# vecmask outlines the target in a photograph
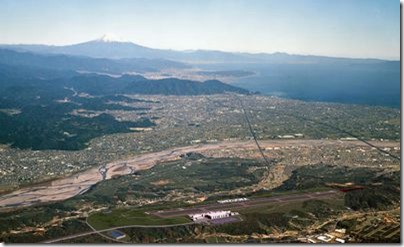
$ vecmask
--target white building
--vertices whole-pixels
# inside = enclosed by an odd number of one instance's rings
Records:
[[[335,233],[336,232],[344,234],[346,233],[346,229],[345,228],[341,228],[339,229],[335,229]]]
[[[345,240],[340,238],[336,238],[335,240],[340,243],[345,243]]]
[[[194,215],[189,215],[189,216],[193,221],[197,221],[205,218],[205,215],[203,214],[192,214]]]
[[[318,242],[310,238],[309,238],[307,239],[309,243],[316,243]]]
[[[208,212],[205,217],[209,218],[207,219],[212,219],[225,218],[231,216],[231,211],[211,211],[213,212]]]
[[[322,241],[325,242],[329,242],[333,239],[332,238],[324,235],[321,235],[317,237],[317,239]]]
[[[194,221],[198,221],[204,219],[213,219],[224,218],[229,217],[234,215],[238,215],[238,213],[237,212],[225,211],[211,211],[209,212],[197,214],[192,214],[188,216]]]
[[[236,199],[232,199],[218,200],[217,202],[222,204],[224,203],[228,203],[239,202],[246,201],[249,199],[245,198],[234,198]]]

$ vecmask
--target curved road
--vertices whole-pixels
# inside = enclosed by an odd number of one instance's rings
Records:
[[[77,234],[76,234],[68,236],[55,239],[43,241],[42,243],[53,243],[76,238],[85,236],[93,234],[102,234],[100,233],[116,230],[130,228],[154,228],[171,227],[178,226],[191,225],[195,224],[194,222],[190,222],[188,223],[177,224],[169,225],[131,225],[115,227],[100,230],[96,230],[92,227],[90,225],[90,227],[95,230]],[[105,237],[105,234],[101,236]],[[115,242],[115,239],[111,239],[114,240]]]

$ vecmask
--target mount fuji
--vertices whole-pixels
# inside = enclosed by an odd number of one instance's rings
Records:
[[[81,43],[61,46],[47,45],[31,45],[27,44],[7,45],[0,45],[0,48],[4,48],[22,51],[28,51],[37,53],[58,54],[81,56],[86,56],[96,58],[123,59],[132,58],[161,59],[165,59],[188,63],[247,63],[285,64],[321,64],[328,63],[330,64],[351,62],[370,63],[378,63],[382,61],[378,59],[362,59],[340,58],[322,56],[300,55],[294,55],[280,52],[272,53],[255,53],[257,54],[238,52],[228,52],[213,50],[197,50],[183,51],[163,49],[156,49],[147,47],[128,41],[123,40],[112,34],[105,34],[99,38],[89,41]]]
[[[291,98],[307,100],[373,104],[400,107],[400,61],[392,61],[377,59],[360,59],[305,55],[296,55],[284,53],[260,53],[256,54],[236,52],[227,52],[211,50],[200,50],[182,51],[155,49],[120,39],[112,35],[105,35],[101,37],[83,43],[61,46],[35,45],[0,45],[0,48],[17,51],[21,53],[0,52],[0,63],[12,64],[18,66],[41,66],[47,69],[68,69],[76,71],[81,70],[111,74],[131,72],[143,73],[150,72],[160,72],[169,77],[176,77],[199,70],[208,75],[215,75],[208,79],[222,79],[216,75],[239,73],[241,71],[250,71],[250,76],[237,78],[229,83],[253,91],[277,95],[284,95]],[[167,73],[162,70],[173,70],[177,73]]]

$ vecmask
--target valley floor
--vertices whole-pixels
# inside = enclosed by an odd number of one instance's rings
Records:
[[[92,168],[69,177],[52,181],[47,184],[42,184],[38,186],[31,186],[0,196],[0,209],[14,208],[22,206],[29,206],[38,204],[65,200],[74,196],[84,193],[94,185],[99,182],[108,179],[119,176],[132,174],[138,171],[148,169],[159,163],[180,159],[180,156],[192,152],[198,152],[204,154],[211,153],[216,150],[211,157],[219,156],[225,153],[237,153],[238,149],[244,152],[257,149],[255,142],[249,141],[244,142],[223,142],[215,144],[197,145],[174,148],[154,153],[149,153],[136,156],[126,160],[122,160],[110,163],[103,166]],[[340,148],[349,147],[367,147],[367,144],[359,141],[352,141],[312,140],[268,140],[266,141],[260,141],[262,149],[269,150],[276,148],[295,147],[293,148],[306,147],[315,148],[316,146],[329,145],[333,145]],[[401,144],[394,142],[372,142],[372,144],[378,146],[383,145],[384,148],[397,148]]]

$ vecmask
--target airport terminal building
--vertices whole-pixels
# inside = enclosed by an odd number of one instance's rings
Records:
[[[194,221],[199,221],[205,219],[211,220],[214,219],[226,218],[234,215],[238,215],[238,213],[229,211],[209,211],[209,212],[197,214],[192,214],[188,216]]]

